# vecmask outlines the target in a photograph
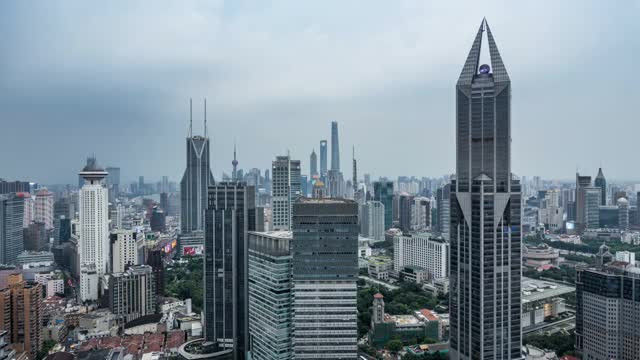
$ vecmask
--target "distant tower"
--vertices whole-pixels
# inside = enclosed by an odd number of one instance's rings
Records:
[[[320,143],[320,174],[319,174],[322,179],[324,179],[326,175],[328,170],[327,163],[327,140],[321,140]]]
[[[232,163],[233,168],[232,173],[232,180],[234,181],[238,181],[237,174],[237,167],[238,163],[236,155],[236,146],[234,142],[234,157]]]
[[[338,124],[335,120],[331,124],[331,170],[339,172],[340,170],[340,162],[339,147],[338,128]]]
[[[314,149],[311,154],[310,157],[310,179],[313,179],[315,175],[316,177],[318,174],[318,161],[317,156]]]
[[[187,165],[182,179],[180,184],[181,190],[180,194],[181,198],[181,233],[186,234],[196,231],[202,231],[204,228],[203,220],[204,216],[204,211],[207,206],[207,187],[214,184],[214,179],[210,169],[209,152],[209,140],[207,136],[206,119],[206,101],[205,99],[204,136],[193,135],[192,118],[192,103],[190,99],[190,120],[189,135],[186,140],[186,145]]]
[[[595,187],[600,188],[601,190],[601,205],[604,206],[607,204],[607,198],[606,193],[607,191],[606,180],[603,174],[602,169],[603,168],[599,168],[599,170],[594,182]]]

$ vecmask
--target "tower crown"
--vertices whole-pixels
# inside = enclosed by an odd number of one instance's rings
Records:
[[[486,19],[483,19],[480,26],[459,78],[457,85],[470,85],[477,76],[491,76],[495,82],[509,82],[510,80],[507,72]],[[482,36],[486,30],[491,66],[484,64],[480,65],[480,56],[482,45]]]

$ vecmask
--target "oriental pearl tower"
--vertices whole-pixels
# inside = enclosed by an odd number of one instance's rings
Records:
[[[233,169],[232,176],[232,180],[234,181],[238,181],[237,176],[237,168],[238,162],[236,156],[236,146],[234,143],[234,158],[232,162]]]

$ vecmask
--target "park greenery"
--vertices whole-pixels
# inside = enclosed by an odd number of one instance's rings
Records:
[[[575,334],[573,333],[568,334],[564,333],[556,333],[551,335],[541,334],[534,334],[525,337],[523,341],[524,345],[532,345],[538,348],[543,349],[551,350],[555,351],[558,356],[571,355],[575,355],[575,351],[574,347],[575,341]]]
[[[177,298],[181,300],[192,298],[192,303],[193,311],[198,313],[202,310],[203,302],[203,288],[202,284],[203,278],[203,261],[202,257],[186,257],[184,262],[175,262],[170,266],[166,268],[165,281],[165,295]]]

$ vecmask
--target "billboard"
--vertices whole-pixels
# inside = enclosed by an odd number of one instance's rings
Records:
[[[183,250],[183,255],[187,256],[191,256],[202,255],[203,253],[203,246],[201,245],[197,245],[199,246],[185,246]]]

